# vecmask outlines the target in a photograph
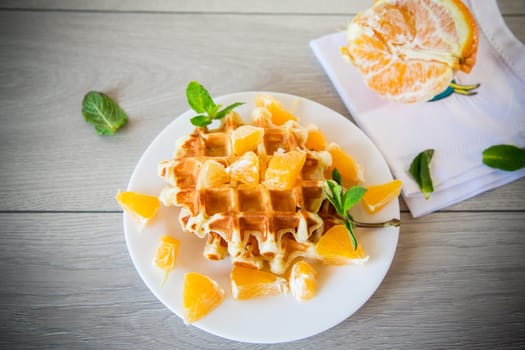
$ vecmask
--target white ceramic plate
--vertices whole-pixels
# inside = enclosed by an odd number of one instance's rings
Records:
[[[382,281],[392,261],[396,249],[399,232],[398,228],[358,229],[359,240],[371,258],[364,266],[318,266],[320,274],[318,293],[311,301],[299,303],[290,294],[277,296],[263,297],[242,301],[234,300],[230,292],[229,277],[231,266],[229,258],[219,262],[206,260],[202,254],[203,240],[182,231],[178,222],[179,208],[162,208],[156,218],[142,230],[132,218],[124,213],[124,228],[127,245],[133,262],[143,280],[156,297],[177,315],[181,316],[182,304],[182,290],[184,274],[191,271],[205,274],[216,280],[227,293],[224,302],[207,316],[196,322],[194,326],[216,335],[233,340],[256,343],[277,343],[305,338],[326,330],[342,322],[354,313],[371,297]],[[355,157],[364,169],[366,184],[385,183],[393,178],[381,154],[364,133],[341,115],[313,101],[286,94],[264,92],[278,98],[286,108],[295,108],[294,112],[302,125],[315,124],[323,131],[329,141],[336,142]],[[191,132],[193,128],[189,120],[195,113],[189,110],[174,120],[158,135],[145,152],[136,166],[129,183],[128,190],[154,195],[158,195],[165,184],[157,175],[157,164],[162,160],[172,158],[176,139]],[[163,273],[152,264],[152,258],[162,234],[169,234],[180,240],[181,244],[175,270],[169,276],[164,286],[160,287]],[[247,121],[254,106],[255,97],[263,92],[243,92],[216,98],[216,102],[224,106],[237,101],[246,103],[235,110]],[[398,201],[394,200],[375,216],[368,215],[359,204],[352,210],[356,220],[375,222],[398,218],[400,214]]]

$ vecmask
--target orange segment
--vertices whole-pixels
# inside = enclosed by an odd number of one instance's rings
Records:
[[[298,118],[286,110],[284,108],[279,101],[277,101],[274,97],[270,96],[258,96],[256,99],[256,107],[264,107],[271,113],[272,119],[272,123],[276,125],[281,125],[290,120],[297,121]]]
[[[163,280],[161,283],[161,287],[165,282],[169,273],[174,269],[180,243],[180,241],[175,238],[170,236],[165,235],[160,238],[160,244],[157,248],[155,253],[153,262],[157,267],[165,272]]]
[[[250,125],[242,125],[233,131],[232,136],[232,140],[233,150],[236,155],[242,155],[247,152],[256,150],[257,146],[262,142],[264,133],[264,129]]]
[[[402,102],[411,102],[426,101],[443,91],[447,87],[456,71],[470,72],[476,61],[478,42],[478,29],[473,16],[468,8],[459,0],[401,0],[397,1],[381,0],[375,2],[371,8],[355,16],[347,30],[348,45],[341,49],[342,53],[360,72],[368,86],[380,94],[392,100]]]
[[[259,184],[259,159],[254,152],[247,152],[232,164],[231,163],[230,170],[231,181],[237,181],[242,183],[251,184]]]
[[[132,217],[139,222],[144,225],[146,224],[153,218],[160,207],[160,202],[157,197],[134,192],[129,191],[127,192],[120,192],[116,195],[116,199],[120,206]]]
[[[289,284],[290,290],[293,296],[299,301],[305,301],[309,300],[315,296],[317,288],[317,279],[318,273],[310,264],[303,260],[302,260],[295,263],[292,267],[289,279]]]
[[[197,188],[209,188],[221,185],[230,182],[230,176],[222,164],[214,160],[209,159],[205,161],[200,170],[197,182]]]
[[[235,265],[232,270],[231,275],[231,284],[232,294],[235,299],[247,299],[259,296],[277,295],[287,291],[287,281],[283,278],[277,276],[269,272],[262,271]]]
[[[311,128],[309,129],[308,130],[308,134],[305,146],[309,149],[312,150],[317,151],[321,151],[325,150],[327,146],[327,142],[325,137],[324,135],[319,129],[315,128]]]
[[[359,163],[350,155],[344,151],[341,147],[334,143],[331,143],[327,149],[332,157],[332,164],[331,171],[333,168],[337,168],[341,175],[343,181],[343,185],[348,188],[354,185],[360,184],[364,181],[363,170]]]
[[[380,210],[393,199],[398,197],[400,193],[402,185],[402,181],[398,179],[379,185],[367,186],[367,191],[364,195],[361,202],[362,202],[366,210],[370,213],[374,213]]]
[[[208,314],[222,302],[224,298],[224,291],[217,283],[217,282],[206,276],[195,272],[190,272],[185,275],[183,291],[183,318],[186,323],[193,323]]]
[[[361,244],[358,244],[357,249],[354,250],[349,234],[344,225],[335,225],[328,230],[320,239],[316,245],[316,250],[318,255],[322,261],[328,264],[341,265],[351,263],[361,264],[367,261],[368,259]]]
[[[269,162],[265,174],[265,178],[264,182],[268,188],[275,190],[289,190],[294,186],[300,174],[306,159],[306,153],[302,151],[292,151],[285,153],[275,153]]]

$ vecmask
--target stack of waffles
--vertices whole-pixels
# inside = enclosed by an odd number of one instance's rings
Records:
[[[327,151],[309,151],[305,146],[308,130],[294,121],[289,121],[280,126],[273,125],[269,111],[264,106],[253,109],[251,126],[260,129],[263,137],[249,152],[257,157],[259,179],[247,183],[235,180],[231,173],[231,167],[243,157],[235,148],[233,135],[236,129],[246,125],[236,113],[231,113],[223,119],[218,129],[196,128],[190,135],[178,140],[174,158],[159,163],[158,174],[169,184],[161,192],[160,199],[164,205],[181,207],[179,220],[184,230],[206,239],[204,257],[213,260],[222,260],[229,254],[233,264],[259,269],[268,269],[277,274],[283,274],[296,257],[316,258],[315,244],[326,229],[323,206],[324,199],[323,188],[325,184],[327,169],[331,166],[332,158]],[[304,155],[304,162],[290,186],[277,186],[268,182],[266,171],[272,158],[289,152]],[[211,162],[225,171],[217,175],[202,173],[214,168],[205,165]],[[220,181],[201,181],[216,176]],[[288,169],[281,169],[285,174]]]

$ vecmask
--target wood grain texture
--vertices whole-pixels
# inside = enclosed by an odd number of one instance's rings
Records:
[[[124,189],[136,163],[153,138],[175,117],[188,109],[184,95],[185,84],[191,80],[199,80],[216,96],[237,91],[264,90],[290,93],[312,99],[352,119],[308,46],[310,39],[332,32],[346,23],[347,16],[324,16],[312,21],[310,16],[279,16],[277,22],[273,16],[109,13],[0,12],[0,76],[3,82],[0,86],[0,140],[0,178],[1,210],[119,210],[112,198],[119,189]],[[82,97],[89,90],[104,91],[117,100],[130,116],[130,122],[114,137],[98,137],[92,127],[85,123],[80,113]],[[525,210],[525,179],[452,207],[456,210]],[[519,38],[525,38],[525,17],[510,17],[509,24]]]
[[[380,288],[358,312],[338,326],[311,338],[281,345],[248,345],[222,339],[185,325],[150,293],[134,269],[126,250],[120,214],[82,214],[38,213],[34,214],[0,214],[2,237],[0,244],[0,267],[3,278],[0,287],[0,344],[1,348],[106,349],[151,348],[196,349],[348,349],[350,343],[352,349],[389,348],[419,349],[424,348],[510,349],[525,345],[525,271],[523,223],[523,213],[499,213],[498,219],[504,221],[503,225],[480,213],[439,213],[414,220],[407,214],[403,215],[399,245],[391,268]],[[469,225],[457,226],[461,222],[469,222]]]
[[[373,0],[327,0],[323,1],[311,0],[303,0],[298,2],[274,0],[258,1],[253,0],[240,2],[236,0],[194,0],[190,1],[180,0],[169,1],[165,0],[146,1],[140,0],[127,0],[121,1],[115,0],[76,1],[58,0],[3,0],[0,7],[5,9],[64,10],[117,11],[140,11],[147,12],[156,11],[160,12],[235,13],[269,13],[273,14],[280,13],[310,14],[314,15],[325,14],[354,14],[370,6]],[[523,4],[518,1],[508,0],[499,0],[498,4],[501,12],[505,15],[524,14]]]

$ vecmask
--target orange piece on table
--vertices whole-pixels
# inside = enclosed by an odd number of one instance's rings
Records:
[[[478,29],[474,17],[468,8],[459,0],[399,0],[395,2],[384,0],[380,0],[367,10],[355,16],[347,28],[347,45],[341,49],[342,56],[349,60],[359,71],[368,86],[388,99],[405,103],[427,101],[447,88],[457,70],[469,73],[475,64],[478,45]]]
[[[349,154],[344,151],[341,147],[334,143],[331,143],[327,149],[332,157],[332,165],[330,169],[332,171],[335,167],[340,173],[343,181],[343,185],[348,188],[352,186],[360,184],[364,181],[364,177],[362,168],[358,162]]]
[[[352,263],[357,264],[361,264],[367,261],[368,257],[365,253],[362,245],[358,243],[357,249],[354,249],[349,233],[344,225],[335,225],[328,230],[319,240],[316,245],[316,251],[321,260],[326,264],[340,265]]]
[[[276,190],[289,190],[294,186],[303,168],[306,158],[306,153],[303,151],[291,151],[284,153],[274,153],[268,164],[265,174],[264,182],[269,189]]]
[[[363,197],[361,201],[366,210],[370,213],[375,213],[382,209],[386,205],[392,200],[398,197],[401,191],[402,185],[402,181],[398,179],[382,184],[369,186],[366,186],[367,190]]]
[[[183,318],[186,323],[192,323],[204,317],[221,304],[224,298],[224,290],[220,287],[216,281],[202,274],[194,272],[190,272],[185,274],[183,290]]]
[[[290,290],[293,296],[299,301],[306,301],[311,299],[315,296],[317,289],[317,281],[318,273],[307,261],[301,260],[293,264],[290,274],[289,280],[289,284]]]
[[[147,224],[155,215],[160,207],[160,201],[157,196],[152,196],[130,191],[123,192],[117,192],[116,199],[119,204],[130,216],[143,225]]]
[[[247,299],[260,296],[266,296],[282,294],[288,290],[287,281],[283,278],[272,273],[234,265],[231,274],[231,284],[232,294],[235,299]]]

